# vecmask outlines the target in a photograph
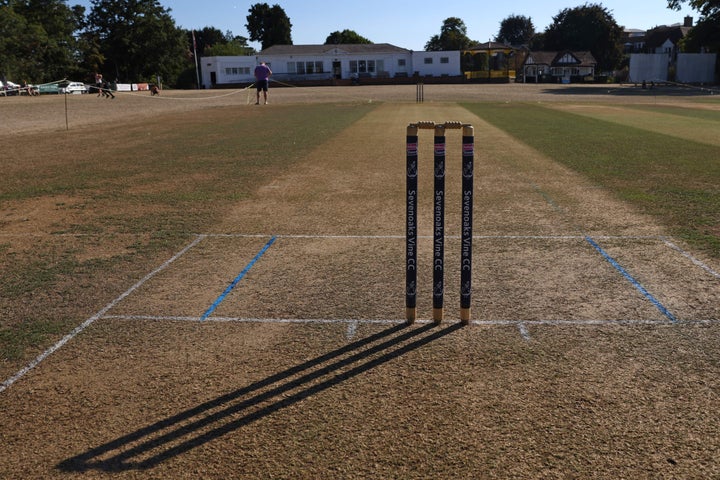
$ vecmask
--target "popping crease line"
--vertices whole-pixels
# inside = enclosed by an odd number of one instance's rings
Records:
[[[148,274],[122,294],[94,315],[87,319],[56,343],[42,353],[14,375],[0,384],[0,393],[5,390],[33,369],[49,356],[74,338],[97,320],[104,317],[107,312],[157,274],[163,270],[203,240],[205,236],[199,235],[189,244],[160,266]]]
[[[192,233],[188,235],[210,238],[270,238],[274,236],[279,239],[360,239],[404,239],[406,235],[339,235],[321,234],[317,235],[307,234],[272,234],[214,233]],[[578,234],[576,235],[473,235],[473,239],[534,239],[557,240],[585,240],[585,235]],[[69,233],[0,233],[0,237],[43,237],[47,236],[56,237],[101,237],[105,234]],[[672,248],[683,252],[666,239],[667,237],[660,235],[599,235],[594,237],[598,239],[655,240],[666,242]],[[446,235],[446,238],[460,238],[460,235]],[[418,238],[432,238],[432,235],[419,235]],[[112,234],[109,236],[117,236],[120,234]],[[136,234],[127,234],[133,236]]]
[[[585,320],[559,319],[513,320],[488,319],[486,320],[470,320],[470,325],[487,326],[517,326],[521,324],[525,326],[639,326],[645,325],[666,326],[672,325],[667,320],[657,319],[589,319]],[[318,324],[357,325],[368,324],[391,325],[407,323],[407,320],[399,318],[377,319],[347,318],[269,318],[247,317],[210,317],[204,322],[230,323],[234,322],[241,323],[308,324]],[[103,319],[135,321],[178,321],[199,322],[201,317],[185,316],[120,315],[104,315]],[[720,324],[720,318],[714,319],[677,320],[673,325],[705,325]],[[436,323],[429,319],[419,319],[414,322],[420,324]],[[454,319],[442,323],[456,323]]]
[[[205,233],[204,236],[211,238],[268,238],[272,237],[288,239],[404,239],[406,235],[359,235],[299,234],[247,234],[239,233],[235,234],[231,233]],[[586,236],[581,234],[574,235],[473,235],[473,239],[536,239],[559,240],[585,240]],[[638,240],[650,240],[665,241],[666,237],[658,235],[599,235],[594,237],[599,239]],[[460,235],[446,235],[446,238],[452,238],[456,239],[461,238]],[[418,235],[418,238],[433,238],[433,235]]]
[[[675,250],[688,259],[695,265],[699,267],[704,270],[711,275],[719,279],[720,279],[720,273],[717,272],[703,262],[697,259],[689,253],[682,249],[678,246],[666,238],[661,236],[661,240],[669,247],[674,250]]]

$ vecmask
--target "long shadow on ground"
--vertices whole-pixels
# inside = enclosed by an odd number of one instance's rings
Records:
[[[402,356],[462,328],[462,324],[458,323],[436,330],[432,324],[411,328],[402,324],[394,326],[239,389],[167,418],[65,460],[56,467],[67,472],[81,472],[96,470],[112,472],[149,469],[163,462],[221,437],[240,428],[379,366]],[[288,396],[284,396],[294,389],[301,389]],[[266,402],[270,403],[257,409],[252,409]],[[239,418],[234,417],[247,412]]]

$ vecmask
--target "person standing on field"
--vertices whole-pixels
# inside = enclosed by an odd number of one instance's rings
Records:
[[[272,74],[271,69],[264,63],[266,62],[262,62],[255,68],[254,73],[256,80],[256,86],[257,92],[256,101],[256,105],[260,105],[260,93],[262,90],[264,97],[264,104],[268,104],[268,93],[269,79]]]

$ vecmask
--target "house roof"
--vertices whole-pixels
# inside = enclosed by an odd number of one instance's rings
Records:
[[[340,44],[322,45],[318,44],[310,45],[275,45],[261,51],[258,56],[271,55],[311,55],[334,54],[367,54],[390,53],[407,53],[411,51],[409,50],[386,43],[379,43],[377,44]]]
[[[580,66],[594,66],[598,63],[590,51],[569,51],[533,51],[529,53],[524,62],[525,65],[538,65],[561,66],[567,65]]]
[[[466,51],[477,51],[498,50],[511,50],[514,48],[511,46],[503,43],[497,42],[490,42],[480,43],[466,49]]]
[[[680,39],[684,38],[692,27],[674,25],[672,26],[667,26],[657,27],[648,31],[645,38],[645,46],[652,49],[662,46],[668,39],[676,46]]]

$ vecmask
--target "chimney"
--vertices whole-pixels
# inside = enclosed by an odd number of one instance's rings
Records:
[[[693,17],[690,16],[686,16],[684,19],[684,27],[692,27],[693,25]]]

